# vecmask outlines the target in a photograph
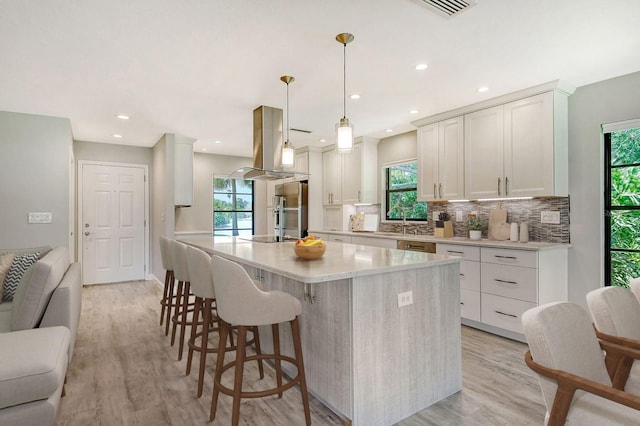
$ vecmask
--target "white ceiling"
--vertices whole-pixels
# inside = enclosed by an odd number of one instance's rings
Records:
[[[112,0],[108,1],[40,0],[0,0],[0,110],[69,117],[76,140],[150,147],[166,132],[197,139],[196,148],[227,155],[251,156],[253,108],[262,105],[285,107],[286,87],[278,78],[286,73],[297,78],[290,86],[290,127],[311,130],[311,134],[291,133],[294,146],[333,144],[335,124],[342,115],[342,46],[334,38],[340,32],[354,33],[355,41],[347,46],[347,93],[361,93],[360,100],[347,100],[347,117],[354,123],[356,136],[385,137],[412,129],[410,121],[560,78],[575,87],[640,70],[640,0],[478,0],[476,5],[450,19],[443,18],[419,0]],[[128,122],[114,118],[118,112],[132,116]],[[424,71],[415,71],[415,65],[424,62],[430,66]],[[479,86],[489,86],[489,92],[477,93]],[[115,133],[125,136],[119,140],[112,137]]]

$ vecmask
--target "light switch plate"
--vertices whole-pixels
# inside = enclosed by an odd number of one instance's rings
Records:
[[[463,212],[461,211],[456,211],[456,216],[455,220],[458,221],[456,222],[463,221]]]
[[[558,211],[541,211],[541,223],[550,224],[560,224],[560,212]]]
[[[33,224],[47,224],[52,223],[52,213],[50,212],[29,212],[28,215],[28,223]]]
[[[439,214],[441,213],[437,212],[433,212],[433,219],[434,221],[438,221],[439,219]]]

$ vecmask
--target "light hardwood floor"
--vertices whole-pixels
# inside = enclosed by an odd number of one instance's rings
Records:
[[[169,347],[169,341],[159,323],[161,289],[155,282],[147,281],[84,287],[83,292],[83,306],[74,355],[67,377],[66,396],[61,399],[56,425],[207,425],[211,400],[215,355],[208,356],[203,397],[196,398],[197,376],[197,354],[190,377],[185,375],[186,353],[182,361],[177,361],[177,347]],[[399,425],[543,425],[545,410],[536,378],[525,365],[523,359],[526,345],[463,326],[462,334],[463,360],[463,390],[399,423]],[[299,391],[295,388],[284,393],[283,398],[269,397],[261,399],[243,400],[241,407],[241,425],[304,425],[304,417]],[[340,425],[344,422],[315,398],[310,397],[313,425]],[[274,376],[270,368],[266,368],[264,381],[257,380],[257,366],[248,366],[244,373],[247,386],[255,389],[264,388]],[[230,424],[231,398],[221,394],[215,424]]]

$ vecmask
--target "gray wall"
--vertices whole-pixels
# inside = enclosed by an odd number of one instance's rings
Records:
[[[640,118],[640,100],[638,88],[640,88],[640,72],[581,87],[569,98],[569,182],[571,210],[571,239],[573,247],[569,251],[569,297],[570,301],[586,306],[585,296],[589,291],[601,287],[605,282],[603,269],[604,249],[604,230],[603,219],[604,201],[603,197],[604,183],[603,175],[604,171],[602,124]]]
[[[2,226],[0,233],[0,247],[16,248],[46,245],[55,245],[69,246],[71,212],[69,207],[70,201],[70,174],[72,170],[72,133],[69,119],[0,111],[0,185],[0,222]],[[27,224],[28,212],[52,212],[52,224]]]
[[[164,279],[165,272],[162,265],[159,247],[159,237],[163,235],[170,238],[174,238],[174,168],[175,134],[166,134],[153,146],[153,168],[151,182],[151,240],[150,244],[152,261],[150,269],[155,277],[162,283]]]
[[[225,156],[210,154],[194,153],[194,199],[191,207],[175,208],[175,232],[196,231],[213,232],[213,219],[212,215],[213,203],[213,177],[224,177],[241,167],[252,166],[253,160],[248,157]],[[264,200],[260,203],[256,202],[256,214],[265,211]],[[258,199],[260,185],[259,183],[254,191]],[[264,194],[264,188],[261,193]]]

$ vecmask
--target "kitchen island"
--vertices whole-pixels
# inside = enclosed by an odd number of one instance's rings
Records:
[[[265,290],[278,290],[288,292],[301,301],[303,306],[300,318],[302,345],[309,391],[333,410],[356,425],[389,425],[401,420],[460,390],[461,386],[461,349],[459,267],[460,258],[368,246],[327,242],[326,254],[320,259],[308,261],[295,257],[292,242],[267,244],[243,240],[237,237],[184,236],[181,241],[240,263],[253,277],[262,281]],[[282,353],[293,354],[289,328],[281,327]],[[270,327],[261,327],[262,345],[266,352],[272,349]],[[399,307],[400,299],[406,306]]]

